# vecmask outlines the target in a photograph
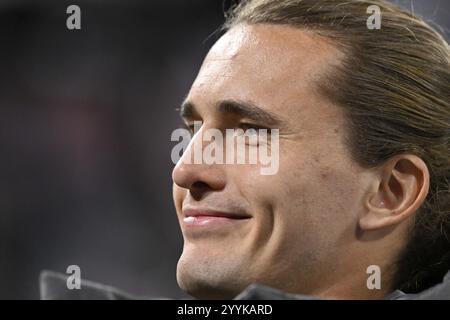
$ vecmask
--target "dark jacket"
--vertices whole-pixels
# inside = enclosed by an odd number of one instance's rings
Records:
[[[79,300],[113,300],[146,299],[169,299],[161,297],[142,297],[131,295],[116,288],[81,279],[81,289],[75,289],[69,290],[67,287],[67,282],[68,275],[63,274],[50,271],[43,271],[40,276],[40,291],[41,299],[46,300],[62,299]],[[310,296],[290,294],[268,287],[256,284],[248,286],[244,291],[234,298],[236,300],[314,300],[319,298]],[[388,295],[385,299],[390,300],[450,300],[450,270],[444,278],[442,283],[436,285],[418,294],[406,294],[398,290]]]

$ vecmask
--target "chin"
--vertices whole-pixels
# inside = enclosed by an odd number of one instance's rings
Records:
[[[238,282],[237,280],[236,273],[229,273],[229,268],[218,267],[208,262],[205,256],[203,259],[194,259],[194,257],[189,258],[182,254],[177,266],[177,281],[180,288],[191,296],[197,299],[232,299],[240,293],[247,286]],[[201,260],[205,260],[203,264]]]

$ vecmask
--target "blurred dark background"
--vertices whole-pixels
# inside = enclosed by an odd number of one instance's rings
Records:
[[[171,133],[180,123],[176,109],[186,94],[208,49],[219,36],[212,33],[223,23],[223,10],[232,1],[214,0],[154,0],[150,1],[90,0],[75,1],[12,0],[0,2],[0,299],[39,299],[38,277],[41,270],[48,269],[64,272],[69,264],[80,265],[83,278],[113,285],[135,294],[179,298],[186,297],[178,288],[175,277],[176,263],[182,249],[182,241],[171,197]],[[419,14],[446,30],[450,28],[450,4],[448,0],[395,1]],[[74,31],[66,29],[66,9],[71,3],[80,6],[82,29]]]

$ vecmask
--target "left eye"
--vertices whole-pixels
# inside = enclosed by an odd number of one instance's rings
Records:
[[[247,123],[241,123],[240,125],[239,123],[239,128],[245,131],[252,129],[258,131],[260,129],[267,129],[259,125]]]

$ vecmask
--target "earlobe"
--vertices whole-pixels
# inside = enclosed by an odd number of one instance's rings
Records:
[[[376,191],[371,193],[366,200],[365,213],[359,218],[359,227],[366,231],[379,229],[399,224],[415,214],[425,199],[428,193],[429,183],[429,172],[425,163],[418,157],[414,155],[400,155],[389,159],[380,169],[380,173],[376,185]]]

